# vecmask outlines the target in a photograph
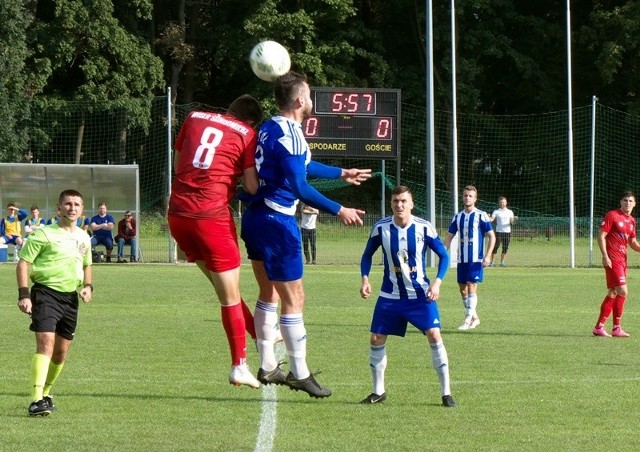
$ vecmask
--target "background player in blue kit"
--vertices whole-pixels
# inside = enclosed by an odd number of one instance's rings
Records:
[[[301,390],[316,398],[331,396],[331,391],[318,383],[308,369],[306,361],[306,331],[303,319],[305,296],[302,282],[303,268],[300,231],[295,217],[298,199],[315,208],[338,216],[344,225],[362,225],[363,210],[345,207],[323,196],[306,182],[307,176],[329,179],[339,179],[357,185],[371,177],[371,170],[351,169],[347,170],[311,161],[311,154],[300,125],[312,112],[310,89],[305,76],[294,72],[290,72],[276,79],[273,93],[280,112],[261,126],[255,155],[260,185],[257,194],[243,214],[241,236],[245,243],[260,290],[254,316],[258,348],[261,364],[257,379],[264,384],[286,385],[295,390]],[[279,367],[274,348],[278,333],[277,298],[281,298],[280,329],[287,351],[290,371],[287,376]]]
[[[387,363],[386,344],[388,335],[405,336],[408,322],[412,324],[426,335],[430,347],[433,366],[440,381],[443,407],[453,407],[457,404],[451,396],[448,357],[440,332],[440,319],[437,303],[441,283],[449,267],[449,256],[434,227],[428,221],[412,215],[413,195],[408,186],[398,186],[392,191],[391,204],[393,216],[382,219],[374,225],[361,260],[362,285],[359,293],[365,300],[372,294],[368,276],[372,266],[372,258],[377,249],[382,247],[384,266],[384,275],[381,290],[375,307],[371,324],[370,351],[370,365],[373,381],[373,392],[360,402],[364,404],[380,403],[386,400],[384,375]],[[426,254],[429,249],[433,250],[439,257],[436,279],[431,283],[426,274]]]
[[[463,190],[462,198],[464,209],[455,214],[449,227],[444,243],[448,250],[455,235],[458,234],[459,241],[458,248],[457,280],[465,309],[465,319],[458,329],[467,330],[476,328],[480,323],[477,311],[478,298],[477,293],[477,285],[483,281],[483,268],[490,264],[492,252],[496,239],[489,216],[486,212],[480,210],[475,207],[477,199],[477,190],[474,186],[468,185]],[[489,239],[485,254],[485,237]]]

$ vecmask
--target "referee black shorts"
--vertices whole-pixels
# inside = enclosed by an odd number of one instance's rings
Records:
[[[68,340],[73,340],[77,323],[79,301],[77,292],[59,292],[41,284],[35,283],[31,289],[32,312],[30,330],[36,332],[53,332]]]

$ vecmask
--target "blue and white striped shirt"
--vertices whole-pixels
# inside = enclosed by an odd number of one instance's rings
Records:
[[[459,241],[458,254],[458,262],[465,263],[482,262],[484,256],[485,240],[485,234],[493,230],[490,219],[487,213],[476,208],[474,208],[471,212],[461,211],[454,215],[448,230],[453,235],[458,234]]]
[[[361,276],[368,276],[371,268],[372,258],[377,249],[381,246],[383,251],[384,267],[384,273],[380,296],[392,299],[427,299],[426,295],[430,285],[426,272],[426,254],[428,249],[433,250],[439,257],[437,277],[443,279],[449,267],[449,256],[434,227],[427,221],[421,218],[413,216],[409,224],[404,228],[395,225],[391,216],[378,221],[373,227],[361,260]]]
[[[258,198],[262,198],[267,205],[278,212],[294,216],[298,199],[316,208],[336,215],[341,208],[339,204],[325,197],[307,183],[307,173],[312,176],[336,179],[340,178],[342,169],[319,164],[311,161],[311,153],[302,131],[300,124],[283,116],[274,116],[263,124],[259,131],[255,158],[259,181]]]

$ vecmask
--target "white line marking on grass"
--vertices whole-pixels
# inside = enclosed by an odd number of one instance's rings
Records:
[[[262,385],[262,404],[261,417],[254,452],[269,452],[273,450],[273,444],[276,435],[277,413],[277,396],[276,385]],[[285,358],[286,354],[284,343],[276,343],[276,357],[280,362]]]

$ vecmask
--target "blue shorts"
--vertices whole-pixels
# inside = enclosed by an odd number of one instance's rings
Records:
[[[457,281],[459,284],[474,283],[481,283],[483,280],[483,267],[482,262],[475,262],[471,263],[457,263]]]
[[[2,236],[2,238],[4,242],[4,244],[12,244],[16,245],[16,240],[21,236],[15,235],[4,235],[6,236]]]
[[[267,206],[260,200],[252,203],[244,212],[242,218],[241,237],[245,244],[249,259],[263,262],[269,281],[294,281],[302,278],[303,270],[301,239],[300,231],[295,217],[277,212]]]
[[[374,310],[370,331],[375,334],[392,335],[404,337],[407,329],[407,324],[410,323],[423,333],[430,329],[441,327],[437,302],[413,299],[395,300],[382,297],[379,297]]]

